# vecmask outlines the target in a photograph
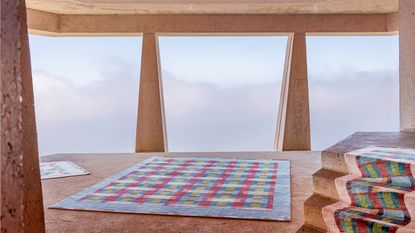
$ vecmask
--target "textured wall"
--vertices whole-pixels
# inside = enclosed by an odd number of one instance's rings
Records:
[[[36,128],[34,113],[33,94],[26,17],[25,0],[1,0],[1,83],[0,87],[1,99],[1,232],[44,232],[44,220],[39,165]]]
[[[400,127],[402,131],[415,131],[415,59],[415,1],[411,0],[402,0],[399,2],[400,6],[399,18],[400,24],[400,32],[399,30],[400,38]]]

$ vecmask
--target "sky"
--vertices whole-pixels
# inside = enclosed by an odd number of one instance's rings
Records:
[[[285,36],[213,37],[159,37],[169,151],[269,151],[273,148],[287,40]],[[134,152],[142,37],[44,37],[31,35],[30,42],[36,113],[40,154],[95,152]],[[356,131],[399,131],[398,66],[398,36],[347,37],[333,36],[328,37],[314,36],[307,38],[307,51],[311,121],[312,150],[325,149]]]

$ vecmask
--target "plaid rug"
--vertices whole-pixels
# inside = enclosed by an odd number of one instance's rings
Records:
[[[330,232],[345,232],[349,233],[370,232],[384,232],[388,233],[395,232],[415,232],[415,221],[411,221],[411,217],[415,216],[415,150],[389,147],[370,147],[345,154],[345,159],[350,174],[336,179],[336,186],[340,199],[338,203],[323,208],[323,215]]]
[[[40,162],[41,179],[46,179],[59,178],[73,176],[77,176],[90,174],[89,172],[76,164],[72,162],[68,161],[59,161],[55,162]]]
[[[210,217],[217,217],[290,221],[290,161],[258,160],[215,159],[193,158],[174,158],[152,157],[109,178],[81,192],[61,201],[50,207],[64,209],[117,212]]]

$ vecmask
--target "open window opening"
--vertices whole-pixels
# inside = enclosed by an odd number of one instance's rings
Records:
[[[134,150],[138,93],[138,84],[140,69],[141,37],[81,37],[57,38],[38,36],[30,36],[30,43],[38,134],[40,154],[92,152],[130,152]]]
[[[276,122],[285,57],[287,37],[283,36],[248,36],[244,37],[159,37],[159,41],[164,93],[169,151],[271,151],[273,147],[275,134]]]
[[[313,36],[307,38],[310,100],[311,128],[312,149],[321,150],[329,147],[348,136],[357,131],[363,132],[378,131],[399,131],[399,78],[398,65],[399,61],[398,36],[379,36],[361,37],[353,36],[343,37]]]

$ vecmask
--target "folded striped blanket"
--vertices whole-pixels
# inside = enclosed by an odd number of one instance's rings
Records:
[[[379,233],[403,232],[407,233],[415,231],[415,211],[415,149],[408,149],[379,146],[374,146],[344,154],[348,168],[349,174],[343,177],[337,178],[335,182],[340,201],[332,205],[327,206],[323,208],[323,216],[328,228],[328,232],[364,233],[368,232]]]

